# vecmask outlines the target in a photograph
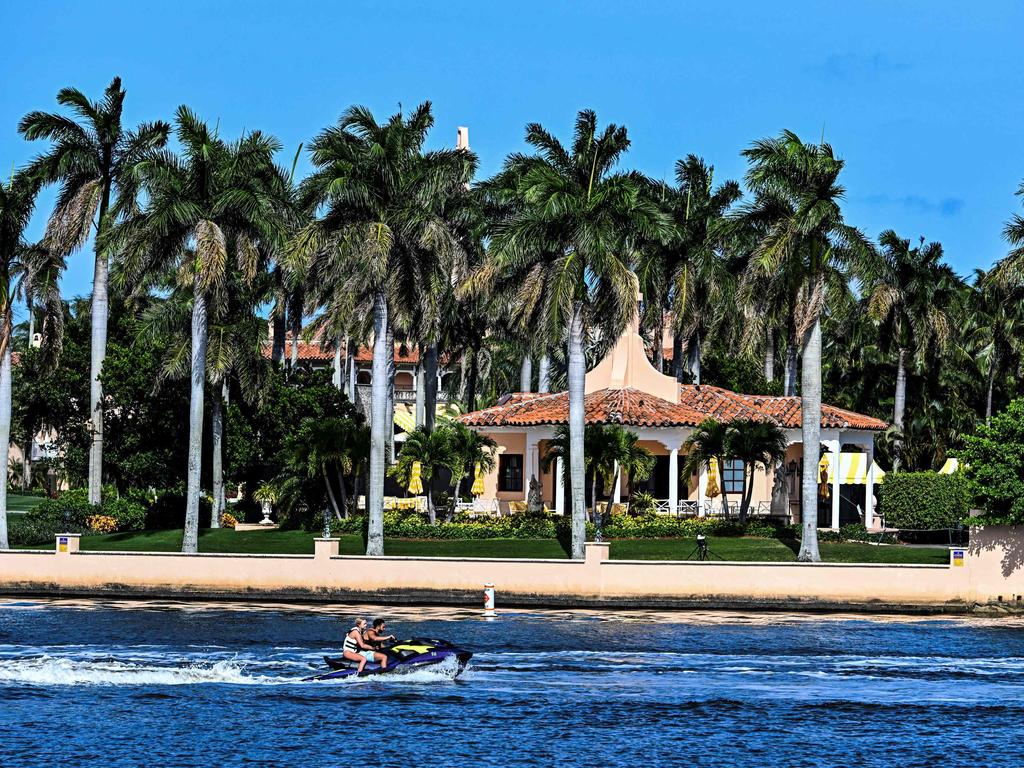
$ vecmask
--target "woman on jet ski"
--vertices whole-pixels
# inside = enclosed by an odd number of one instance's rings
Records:
[[[382,669],[387,669],[388,658],[385,654],[375,651],[373,647],[364,640],[363,635],[367,622],[365,618],[358,618],[353,626],[346,635],[343,644],[343,654],[344,658],[358,663],[357,674],[361,674],[368,660],[379,663]]]

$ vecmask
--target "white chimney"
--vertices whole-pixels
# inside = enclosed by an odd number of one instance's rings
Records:
[[[32,337],[30,342],[30,346],[34,348],[41,348],[42,337],[41,333],[35,333]]]
[[[457,128],[457,143],[456,148],[459,150],[469,150],[470,146],[469,147],[468,127],[462,126]]]

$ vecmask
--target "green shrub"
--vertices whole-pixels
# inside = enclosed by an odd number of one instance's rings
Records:
[[[56,535],[62,533],[88,533],[87,525],[67,525],[50,518],[41,518],[28,514],[8,517],[8,536],[10,544],[14,546],[54,546]]]
[[[1007,408],[994,416],[989,424],[979,424],[975,435],[964,435],[965,447],[958,456],[967,480],[968,495],[984,514],[983,520],[973,522],[1012,524],[1024,523],[1024,399],[1011,401]]]
[[[945,475],[932,472],[922,472],[908,473],[900,472],[887,475],[881,488],[879,509],[885,520],[887,526],[911,529],[931,529],[952,527],[968,516],[970,506],[969,495],[966,482],[960,473]]]
[[[101,514],[111,517],[115,520],[119,531],[136,530],[141,530],[145,528],[147,516],[147,510],[143,505],[136,501],[123,497],[106,500],[101,506]]]

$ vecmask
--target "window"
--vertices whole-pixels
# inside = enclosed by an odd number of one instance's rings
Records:
[[[521,492],[523,488],[523,456],[519,454],[506,454],[499,455],[499,462],[498,491]]]
[[[727,493],[741,493],[743,490],[744,474],[744,467],[742,461],[734,459],[725,462],[723,474],[724,490]]]

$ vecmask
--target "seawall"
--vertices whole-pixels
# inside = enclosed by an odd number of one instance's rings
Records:
[[[584,561],[557,560],[339,556],[337,539],[316,539],[314,555],[259,555],[93,552],[80,551],[76,535],[58,536],[54,550],[0,551],[0,594],[169,598],[285,599],[317,601],[481,605],[483,584],[494,583],[500,605],[509,606],[847,611],[926,613],[1017,610],[1024,607],[1024,531],[1011,527],[973,528],[970,547],[951,551],[949,565],[812,564],[786,563],[609,560],[607,544],[587,543]]]

